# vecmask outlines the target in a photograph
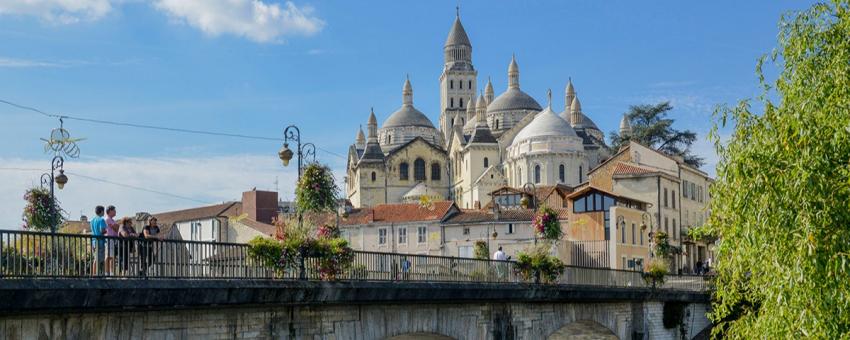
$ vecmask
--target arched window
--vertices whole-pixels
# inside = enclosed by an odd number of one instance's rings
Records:
[[[433,163],[431,166],[431,178],[434,182],[435,181],[441,180],[441,171],[440,164],[438,163]]]
[[[498,130],[499,128],[499,121],[497,118],[495,121],[495,129]]]
[[[414,179],[417,181],[422,181],[426,180],[425,161],[420,158],[419,158],[415,160],[414,165]]]
[[[409,164],[405,162],[404,162],[399,165],[399,179],[402,180],[408,180],[409,178]]]
[[[371,181],[374,181],[372,182],[376,181],[376,172],[372,172],[371,175]]]
[[[463,89],[462,85],[462,81],[463,80],[459,81],[459,88],[462,89]]]
[[[535,165],[534,170],[534,182],[535,184],[539,184],[541,181],[541,169],[540,165]]]
[[[459,107],[462,108],[463,108],[463,98],[459,98]]]
[[[469,80],[468,83],[468,88],[471,89],[471,80]]]
[[[489,166],[489,160],[486,156],[483,160],[484,166],[486,168],[490,167]]]
[[[386,142],[387,144],[391,144],[392,138],[391,140],[391,135],[387,135],[386,138]]]

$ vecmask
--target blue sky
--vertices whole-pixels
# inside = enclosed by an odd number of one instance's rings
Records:
[[[0,98],[52,112],[97,119],[275,137],[289,124],[300,125],[304,138],[335,154],[345,154],[359,124],[364,126],[371,106],[381,122],[400,105],[403,79],[409,73],[414,89],[415,105],[436,123],[439,112],[438,79],[442,64],[442,46],[455,14],[456,1],[311,1],[307,2],[195,0],[48,0],[28,5],[15,0],[0,0]],[[634,1],[463,1],[460,15],[473,45],[473,61],[479,73],[480,88],[491,76],[497,94],[505,90],[507,66],[513,52],[518,56],[522,88],[544,104],[548,87],[556,94],[553,106],[563,108],[562,92],[569,76],[573,79],[584,110],[605,132],[616,129],[620,116],[630,105],[672,100],[678,127],[696,130],[702,139],[709,128],[713,106],[756,96],[755,59],[775,47],[778,18],[786,11],[807,8],[809,1],[638,2]],[[276,158],[278,143],[125,128],[68,120],[71,136],[87,138],[80,145],[82,157],[66,162],[66,169],[83,175],[188,197],[195,201],[159,195],[75,176],[60,196],[73,219],[96,204],[113,204],[127,208],[118,213],[167,210],[238,198],[240,192],[254,187],[272,189],[277,176],[283,197],[291,196],[294,168],[279,168]],[[0,105],[0,167],[45,168],[49,162],[40,142],[58,122],[26,111]],[[0,196],[7,204],[0,211],[0,226],[17,225],[24,188],[38,182],[37,171],[0,170],[8,180],[0,184]],[[701,139],[694,149],[710,161],[704,169],[712,174],[715,158],[708,143]],[[318,157],[336,169],[344,168],[344,159],[320,150]]]

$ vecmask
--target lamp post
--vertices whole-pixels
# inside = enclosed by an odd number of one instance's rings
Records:
[[[51,212],[55,215],[55,194],[54,185],[58,187],[61,191],[68,182],[68,178],[64,173],[63,164],[64,166],[64,158],[58,155],[52,159],[50,173],[44,173],[41,177],[41,184],[42,188],[49,187],[50,191],[51,207]],[[55,233],[57,227],[55,224],[51,225],[51,233]],[[59,170],[59,176],[55,175],[56,170]]]
[[[300,179],[302,173],[304,156],[311,157],[314,163],[315,160],[316,149],[314,143],[306,143],[302,145],[300,130],[296,125],[290,125],[284,129],[284,144],[278,154],[282,162],[283,166],[287,166],[293,157],[294,152],[289,147],[287,143],[291,141],[296,142],[297,152],[298,178]]]

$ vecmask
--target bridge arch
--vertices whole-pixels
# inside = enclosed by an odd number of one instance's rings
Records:
[[[423,333],[412,333],[397,335],[383,339],[386,340],[456,340],[453,338],[448,336],[432,333]]]
[[[548,336],[547,340],[616,340],[619,338],[611,330],[599,323],[592,320],[580,320],[568,324],[562,327]]]

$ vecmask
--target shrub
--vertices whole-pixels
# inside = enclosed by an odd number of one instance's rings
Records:
[[[643,277],[647,284],[652,286],[652,288],[656,288],[659,285],[664,285],[665,277],[668,273],[669,266],[666,260],[657,257],[649,261],[644,271]]]
[[[554,256],[549,255],[547,251],[551,248],[551,244],[545,243],[537,245],[517,254],[517,260],[515,266],[516,273],[526,281],[530,281],[534,279],[539,275],[541,283],[553,283],[564,273],[566,266],[561,260]]]
[[[479,240],[474,243],[474,258],[477,259],[485,260],[489,259],[489,248],[487,242],[482,240]]]

